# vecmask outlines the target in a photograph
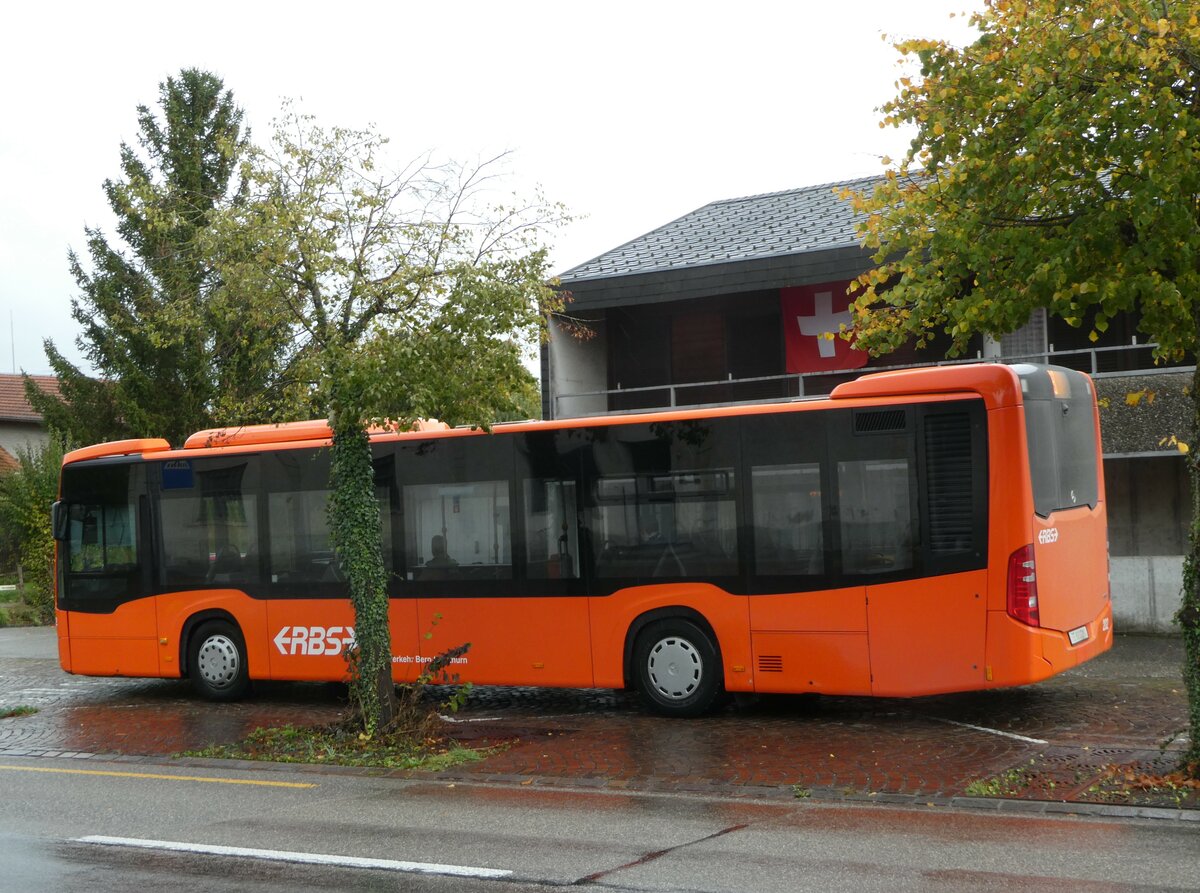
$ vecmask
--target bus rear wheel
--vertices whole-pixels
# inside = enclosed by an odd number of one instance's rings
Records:
[[[249,676],[244,638],[236,625],[219,619],[202,624],[191,636],[188,659],[188,670],[194,689],[204,698],[216,701],[232,701],[242,698],[249,690]]]
[[[661,715],[676,717],[696,717],[708,712],[715,704],[723,688],[721,663],[716,646],[708,633],[692,621],[680,618],[656,621],[645,628],[638,637],[634,652],[635,670],[639,694],[644,704],[652,711]]]

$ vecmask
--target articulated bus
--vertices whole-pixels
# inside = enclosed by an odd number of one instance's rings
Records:
[[[909,696],[1020,685],[1040,680],[1101,654],[1113,643],[1097,401],[1089,377],[1061,367],[978,364],[868,374],[814,400],[500,425],[488,432],[424,422],[411,432],[371,434],[383,551],[390,578],[390,618],[394,679],[411,682],[434,655],[470,642],[453,671],[474,684],[636,689],[650,710],[683,717],[706,712],[726,692]],[[58,541],[57,628],[61,666],[78,675],[186,678],[206,697],[232,700],[255,680],[345,680],[344,650],[354,642],[354,616],[327,528],[331,433],[324,421],[199,432],[178,448],[156,439],[100,444],[65,456],[54,526]]]

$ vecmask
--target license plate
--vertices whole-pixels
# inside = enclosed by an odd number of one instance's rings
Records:
[[[1083,626],[1068,632],[1068,637],[1071,645],[1077,645],[1085,641],[1089,638],[1088,628]]]

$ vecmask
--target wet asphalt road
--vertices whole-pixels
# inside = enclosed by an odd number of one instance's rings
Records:
[[[655,891],[851,891],[857,893],[923,891],[1076,890],[1101,891],[1194,890],[1200,823],[1012,815],[937,808],[888,808],[805,802],[776,803],[707,796],[540,789],[234,768],[183,771],[90,760],[15,758],[0,766],[6,806],[0,816],[0,863],[6,866],[5,889],[28,891],[132,890],[182,881],[203,889],[521,890],[569,886]],[[167,852],[128,845],[158,843],[197,848],[241,847],[299,856],[403,860],[469,875],[454,877],[390,870],[298,865],[256,857]],[[98,835],[126,839],[121,845],[87,840]],[[484,871],[507,873],[496,880],[469,876]]]

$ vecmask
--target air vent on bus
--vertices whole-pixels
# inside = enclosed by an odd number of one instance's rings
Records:
[[[860,411],[855,413],[854,422],[856,434],[864,434],[903,431],[906,427],[906,411],[902,409],[892,410]]]
[[[924,434],[930,544],[933,554],[960,553],[972,549],[974,536],[972,486],[973,467],[970,419],[967,412],[926,416],[924,423]]]
[[[758,659],[758,668],[759,672],[779,673],[783,672],[783,660],[782,656],[776,655],[761,655]]]

